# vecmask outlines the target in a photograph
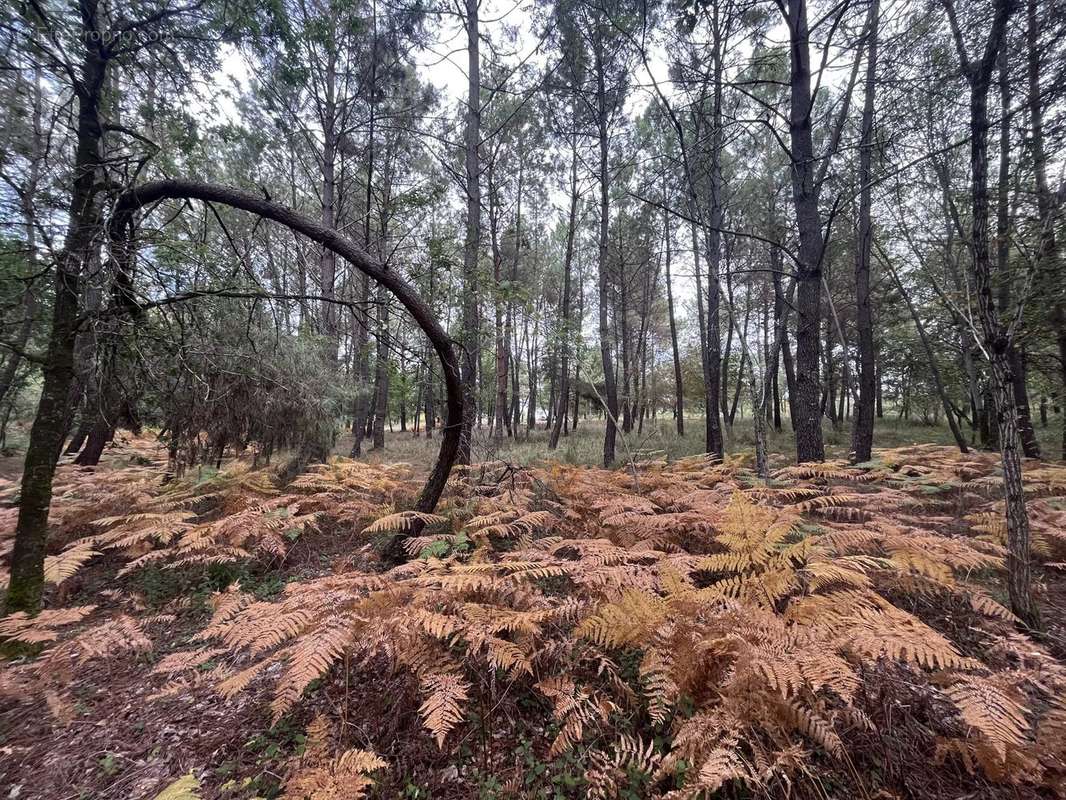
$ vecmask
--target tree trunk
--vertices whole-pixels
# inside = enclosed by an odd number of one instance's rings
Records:
[[[970,163],[971,171],[973,275],[984,349],[989,361],[1003,472],[1008,543],[1007,548],[1008,585],[1012,611],[1029,629],[1040,630],[1040,615],[1031,592],[1031,559],[1029,523],[1022,482],[1018,416],[1013,393],[1011,364],[1008,355],[1012,342],[1012,329],[1004,326],[999,318],[993,293],[993,280],[989,241],[989,205],[987,144],[989,125],[987,102],[992,73],[1004,42],[1007,25],[1013,4],[1011,0],[996,0],[995,14],[984,50],[979,61],[971,62],[966,56],[960,33],[956,39],[963,71],[970,85]],[[952,23],[956,27],[951,0],[945,0]]]
[[[22,359],[31,335],[36,314],[36,291],[32,281],[38,269],[35,202],[43,156],[43,146],[41,68],[36,66],[34,73],[31,152],[26,181],[21,188],[19,200],[24,230],[29,282],[23,292],[21,304],[22,319],[16,341],[17,349],[13,350],[0,375],[0,404],[4,403],[15,382]]]
[[[599,318],[599,333],[602,369],[604,374],[606,401],[606,420],[603,453],[603,467],[609,467],[615,459],[616,435],[616,421],[618,417],[618,393],[614,365],[609,317],[608,273],[609,197],[608,146],[608,119],[607,92],[603,46],[603,21],[598,19],[594,47],[595,67],[597,87],[597,123],[599,154],[599,166],[598,173],[600,196],[600,212],[598,246]]]
[[[570,392],[570,352],[574,332],[571,327],[570,313],[571,298],[572,267],[577,224],[577,214],[579,199],[577,176],[578,155],[576,135],[571,139],[570,198],[567,233],[563,269],[563,281],[560,335],[560,378],[556,413],[549,440],[549,450],[556,450],[565,423]]]
[[[674,411],[677,436],[684,437],[684,412],[683,379],[672,288],[671,262],[672,258],[672,234],[670,228],[670,214],[664,210],[664,245],[665,273],[674,377]],[[664,202],[666,193],[664,188]]]
[[[388,415],[390,380],[388,359],[390,342],[388,299],[384,288],[380,286],[377,295],[378,313],[377,351],[375,361],[375,383],[376,387],[372,432],[372,446],[374,450],[385,449],[385,425]]]
[[[504,322],[505,299],[503,290],[504,284],[502,275],[503,259],[499,243],[499,235],[500,209],[497,186],[494,177],[495,167],[493,158],[488,169],[489,225],[493,265],[493,276],[495,287],[493,302],[495,333],[495,398],[493,406],[492,436],[499,441],[503,438],[506,430],[509,351],[509,344]],[[521,194],[522,170],[520,166],[518,206],[518,230],[515,241],[515,259],[518,259],[521,219]]]
[[[622,243],[619,242],[618,304],[616,308],[615,319],[616,334],[619,338],[622,369],[622,396],[621,401],[622,429],[625,434],[631,432],[633,425],[633,407],[634,395],[631,385],[633,378],[631,366],[629,315],[628,279],[624,272],[625,265],[622,259]]]
[[[724,440],[723,431],[725,404],[721,401],[723,385],[720,328],[721,272],[721,231],[725,221],[723,190],[722,160],[724,148],[724,132],[722,111],[725,47],[721,33],[718,4],[713,4],[711,9],[712,17],[712,65],[713,75],[709,189],[710,193],[708,225],[705,229],[705,246],[708,277],[706,334],[706,401],[705,436],[707,452],[720,459],[724,457]],[[730,323],[727,336],[732,337],[732,327]],[[722,409],[722,418],[719,417],[719,404]]]
[[[527,343],[527,385],[528,389],[526,429],[527,435],[535,429],[536,421],[536,414],[538,403],[537,391],[538,385],[538,359],[537,344],[539,336],[539,327],[540,317],[538,304],[532,335],[526,337]]]
[[[872,306],[870,300],[870,274],[873,231],[872,216],[872,180],[873,130],[878,49],[879,0],[872,0],[869,12],[867,58],[860,140],[860,159],[858,179],[860,186],[860,197],[855,266],[856,318],[859,363],[858,392],[851,438],[851,457],[854,463],[870,461],[873,442],[876,391],[875,380],[875,359]]]
[[[368,330],[369,318],[365,311],[366,304],[369,299],[369,278],[364,275],[358,281],[359,291],[358,308],[352,310],[351,315],[353,329],[356,385],[356,391],[353,414],[353,442],[350,454],[351,459],[358,458],[362,452],[362,442],[365,437],[371,397]],[[364,246],[369,251],[369,235],[367,231]]]
[[[999,62],[1000,132],[996,219],[996,268],[999,285],[999,296],[998,305],[1001,314],[1009,315],[1011,310],[1012,276],[1010,269],[1010,233],[1012,226],[1009,197],[1011,169],[1010,124],[1011,97],[1006,48],[1000,51]],[[1011,366],[1012,386],[1017,411],[1019,432],[1023,452],[1027,457],[1040,458],[1040,449],[1031,418],[1023,354],[1012,344],[1006,354]]]
[[[729,417],[729,371],[733,339],[733,325],[727,325],[726,339],[721,353],[720,366],[716,379],[718,384],[718,401],[720,405],[723,423],[731,428],[732,423]],[[733,303],[732,289],[727,277],[727,289],[729,306],[732,307]]]
[[[776,261],[771,262],[774,269],[773,278],[775,297],[775,317],[777,321],[781,343],[780,352],[785,374],[785,383],[790,419],[790,427],[795,428],[796,413],[794,403],[796,388],[796,379],[791,347],[788,338],[788,313],[794,291],[794,281],[790,282],[789,290],[786,294],[781,285],[781,276],[782,260],[778,251]]]
[[[47,541],[47,525],[54,475],[67,425],[77,325],[81,272],[102,229],[99,201],[102,184],[97,180],[102,163],[100,104],[107,66],[96,24],[97,0],[82,0],[81,42],[85,49],[76,88],[78,103],[77,138],[67,232],[55,267],[53,313],[46,362],[42,370],[42,386],[36,416],[31,428],[21,483],[20,504],[11,559],[10,579],[4,606],[5,615],[21,611],[36,615],[40,608],[44,579],[44,563]]]
[[[480,242],[480,219],[481,207],[479,147],[481,115],[478,0],[465,0],[465,24],[467,36],[468,70],[468,91],[465,128],[466,226],[464,244],[462,316],[462,341],[464,352],[462,363],[462,381],[464,389],[462,433],[458,458],[460,464],[470,464],[472,434],[477,415],[477,364],[479,352],[477,271]]]
[[[97,466],[106,446],[113,438],[116,425],[117,407],[121,400],[114,387],[106,387],[103,393],[103,406],[94,413],[94,422],[84,442],[84,446],[75,458],[74,463],[79,466]]]
[[[806,0],[787,0],[787,17],[790,39],[790,116],[791,174],[796,220],[799,232],[799,261],[797,273],[796,385],[792,405],[798,462],[824,461],[825,455],[821,426],[819,365],[820,343],[823,240],[821,217],[818,206],[818,188],[815,182],[815,166],[818,162],[813,145],[811,80]]]
[[[1026,33],[1027,49],[1027,102],[1030,119],[1030,134],[1033,168],[1037,191],[1037,200],[1041,226],[1041,236],[1036,257],[1038,268],[1045,268],[1049,258],[1056,252],[1055,219],[1058,209],[1049,187],[1047,178],[1043,123],[1043,106],[1040,88],[1041,65],[1040,60],[1038,6],[1037,0],[1028,0]],[[1066,400],[1066,301],[1060,291],[1052,307],[1051,318],[1056,335],[1061,396]],[[1066,460],[1066,413],[1062,413],[1062,425],[1061,458]]]
[[[362,441],[366,436],[368,425],[373,418],[372,412],[376,411],[376,391],[371,395],[369,339],[370,316],[365,307],[370,299],[369,277],[363,275],[360,281],[360,308],[351,312],[354,329],[355,353],[356,393],[353,420],[353,443],[350,456],[356,458],[362,455]],[[369,102],[366,176],[364,191],[363,246],[367,253],[372,251],[373,240],[372,229],[373,190],[376,162],[375,134],[376,112],[376,97],[375,93],[377,64],[375,59],[371,65],[370,81],[372,89]],[[378,377],[375,373],[375,389]]]

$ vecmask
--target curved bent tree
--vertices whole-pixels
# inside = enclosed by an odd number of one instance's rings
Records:
[[[198,200],[226,205],[277,222],[305,236],[338,255],[391,292],[399,300],[430,341],[440,361],[445,384],[447,413],[437,460],[418,499],[417,510],[429,513],[436,507],[458,453],[462,427],[463,399],[458,366],[451,340],[429,307],[399,275],[388,271],[347,238],[281,204],[231,187],[180,179],[152,181],[126,191],[118,198],[108,231],[118,253],[128,252],[129,223],[138,209],[164,199]],[[54,398],[47,420],[36,419],[27,451],[27,464],[35,468],[24,473],[22,498],[11,564],[11,574],[5,612],[22,611],[34,613],[40,608],[52,482],[63,432],[63,423],[68,409],[60,402],[69,396],[69,377],[54,369],[52,387],[47,380],[43,391]],[[53,331],[50,352],[73,347],[74,320],[63,319],[62,336]],[[130,313],[141,309],[135,302],[127,305]]]
[[[343,235],[277,202],[232,187],[180,179],[166,179],[147,183],[127,191],[118,200],[111,226],[112,236],[121,236],[131,215],[138,209],[164,199],[192,199],[217,203],[250,212],[283,225],[305,236],[347,260],[350,264],[387,289],[398,299],[430,341],[441,362],[445,383],[447,413],[440,450],[436,462],[417,503],[418,511],[430,512],[435,508],[456,458],[461,434],[463,403],[458,364],[449,337],[428,306],[408,283],[395,273],[390,272]]]

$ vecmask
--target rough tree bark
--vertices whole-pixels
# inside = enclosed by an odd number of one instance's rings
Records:
[[[464,352],[462,362],[463,406],[462,432],[458,459],[461,464],[470,464],[473,429],[477,414],[477,366],[479,350],[478,337],[478,307],[477,276],[481,229],[481,205],[479,145],[481,124],[479,34],[478,0],[466,0],[464,21],[467,35],[468,73],[468,91],[464,137],[465,141],[466,218],[463,261],[462,342]]]
[[[1047,180],[1047,159],[1044,140],[1043,107],[1040,86],[1041,69],[1039,44],[1040,32],[1037,0],[1027,0],[1026,40],[1027,48],[1027,102],[1030,120],[1030,135],[1033,169],[1037,190],[1037,199],[1041,228],[1041,238],[1036,256],[1038,269],[1046,269],[1049,261],[1056,254],[1056,241],[1054,219],[1058,210]],[[1052,307],[1051,319],[1056,332],[1061,392],[1066,400],[1066,300],[1060,291]],[[1061,458],[1066,459],[1066,413],[1062,413],[1062,426]]]
[[[1004,47],[998,58],[1000,112],[999,155],[996,214],[996,275],[999,285],[998,307],[1004,312],[1010,309],[1013,279],[1010,268],[1010,237],[1013,224],[1010,202],[1011,154],[1010,119],[1011,93],[1008,56]],[[1011,381],[1016,405],[1022,450],[1026,457],[1040,458],[1040,449],[1032,422],[1026,380],[1024,352],[1012,342],[1007,355],[1011,368]]]
[[[97,1],[85,0],[80,4],[84,50],[75,89],[78,106],[73,182],[65,240],[55,268],[52,322],[37,411],[30,433],[21,485],[19,512],[11,561],[11,574],[4,607],[5,614],[21,611],[33,614],[39,610],[44,579],[43,572],[49,512],[55,469],[66,430],[74,368],[74,351],[78,328],[78,308],[82,270],[102,229],[100,202],[103,183],[97,179],[102,166],[100,105],[107,64],[96,22]]]
[[[1029,520],[1023,490],[1017,408],[1015,404],[1009,355],[1013,334],[1012,326],[1001,321],[996,305],[989,239],[988,135],[990,125],[988,115],[988,96],[992,77],[1014,5],[1014,0],[995,0],[993,20],[980,59],[972,60],[968,57],[952,0],[942,0],[950,22],[962,72],[969,84],[971,196],[972,205],[971,240],[973,259],[972,269],[978,309],[982,347],[989,362],[1003,472],[1007,534],[1008,585],[1012,611],[1029,629],[1040,630],[1040,615],[1031,591],[1031,558]]]
[[[672,259],[672,234],[670,228],[670,213],[664,209],[664,252],[668,313],[671,341],[675,391],[675,412],[676,428],[678,436],[684,437],[684,410],[683,381],[672,285],[671,263]]]
[[[873,126],[878,48],[879,0],[872,0],[869,12],[867,58],[860,140],[860,158],[858,180],[860,184],[860,197],[855,269],[856,317],[859,362],[858,393],[852,432],[851,453],[854,463],[870,461],[873,442],[875,401],[875,360],[873,318],[870,296],[870,270],[873,233],[872,214],[872,186]]]
[[[819,368],[821,312],[823,237],[817,185],[815,179],[816,158],[813,144],[811,78],[806,0],[788,0],[786,18],[790,39],[790,113],[791,177],[797,226],[799,231],[799,261],[797,269],[797,316],[795,366],[796,377],[795,394],[791,404],[795,431],[798,462],[824,461],[825,455],[821,426]]]
[[[617,385],[612,352],[612,340],[609,322],[608,249],[610,201],[609,196],[608,152],[608,109],[602,20],[597,20],[594,49],[596,80],[597,128],[599,152],[598,174],[600,194],[600,214],[598,240],[599,330],[601,360],[604,376],[607,414],[603,450],[603,466],[608,467],[614,461],[617,435],[616,422],[619,410]]]
[[[566,417],[570,390],[569,360],[573,333],[570,318],[572,271],[574,248],[576,234],[579,197],[577,178],[578,157],[576,133],[571,140],[570,201],[566,244],[563,268],[564,278],[561,302],[560,361],[560,378],[557,399],[557,409],[549,440],[549,450],[556,450]]]

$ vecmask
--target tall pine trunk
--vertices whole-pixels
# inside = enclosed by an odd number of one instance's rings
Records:
[[[1031,591],[1031,555],[1029,522],[1022,483],[1020,438],[1009,354],[1013,331],[1000,320],[993,291],[994,285],[989,238],[988,139],[988,97],[992,74],[1005,39],[1006,30],[1012,7],[1012,0],[996,0],[994,17],[982,55],[978,61],[972,61],[967,57],[957,25],[951,0],[944,0],[956,37],[961,66],[970,88],[970,163],[971,173],[973,278],[977,299],[983,348],[990,365],[990,387],[996,413],[996,424],[1002,461],[1007,531],[1007,550],[1008,586],[1012,611],[1028,628],[1040,630],[1040,615]]]
[[[478,0],[466,0],[464,20],[467,34],[468,72],[468,91],[465,128],[465,172],[467,204],[463,262],[462,343],[464,351],[462,360],[463,408],[463,424],[458,460],[460,464],[470,464],[473,429],[477,414],[477,365],[479,352],[477,275],[480,240],[480,218],[481,208],[479,148],[481,115]]]
[[[870,461],[873,441],[876,390],[875,381],[875,358],[872,308],[870,298],[870,280],[873,232],[872,215],[872,183],[873,127],[878,49],[879,0],[872,0],[869,12],[867,58],[860,140],[860,157],[859,170],[860,196],[855,268],[856,320],[859,359],[858,394],[852,431],[851,453],[854,463]]]
[[[790,111],[791,177],[796,220],[799,232],[799,263],[797,267],[797,312],[795,370],[795,395],[791,402],[798,462],[824,461],[825,455],[821,424],[820,383],[819,377],[823,241],[822,226],[815,175],[816,156],[813,144],[811,78],[806,0],[787,0],[787,18],[790,40]]]
[[[1030,120],[1030,140],[1040,222],[1040,240],[1036,256],[1038,267],[1044,271],[1056,251],[1055,220],[1058,210],[1047,180],[1047,158],[1045,150],[1043,120],[1043,104],[1040,87],[1040,66],[1038,0],[1027,0],[1026,40],[1027,48],[1027,102]],[[1052,308],[1051,317],[1056,333],[1061,396],[1066,403],[1066,300],[1060,291]],[[1066,410],[1061,414],[1062,424],[1061,458],[1066,459]]]
[[[43,586],[48,520],[54,474],[66,430],[73,374],[81,273],[103,231],[99,199],[102,187],[99,174],[102,167],[100,103],[107,67],[102,38],[96,28],[97,0],[82,0],[80,41],[85,48],[75,88],[78,110],[73,181],[65,239],[55,267],[52,322],[37,411],[30,433],[21,484],[20,501],[4,614],[23,611],[34,615],[40,608]]]
[[[570,319],[572,270],[579,198],[577,178],[578,152],[577,153],[576,133],[571,142],[570,199],[566,244],[563,268],[563,286],[561,302],[560,347],[560,378],[557,399],[557,407],[549,441],[549,450],[556,449],[565,423],[570,390],[570,358],[573,336]]]
[[[598,237],[599,333],[602,369],[604,374],[606,401],[606,423],[603,450],[603,465],[608,468],[614,460],[617,434],[616,424],[618,417],[618,392],[612,348],[612,338],[609,321],[608,242],[610,205],[609,198],[608,146],[608,105],[604,58],[603,21],[598,19],[594,47],[595,66],[597,89],[597,124],[599,155],[598,173],[600,196],[600,215]]]
[[[674,411],[677,435],[684,437],[684,410],[683,379],[674,304],[671,269],[672,265],[672,233],[670,227],[669,211],[664,210],[664,260],[669,322],[671,342],[675,392],[674,401],[675,406]]]

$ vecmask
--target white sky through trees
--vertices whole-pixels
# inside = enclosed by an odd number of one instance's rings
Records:
[[[483,81],[487,78],[484,66],[491,58],[513,66],[525,62],[534,68],[534,81],[539,81],[555,55],[553,42],[544,33],[543,10],[528,1],[486,0],[480,5]],[[422,79],[440,93],[439,114],[460,119],[468,88],[466,35],[458,5],[453,3],[428,17],[426,44],[411,55]],[[650,27],[644,44],[648,59],[633,58],[625,109],[629,122],[614,126],[617,131],[632,129],[632,121],[657,101],[656,86],[679,110],[681,94],[672,80],[661,28],[667,23]],[[249,90],[257,68],[247,51],[224,44],[220,68],[208,81],[214,96],[202,105],[206,116],[214,122],[242,123],[235,97]],[[696,311],[695,290],[688,222],[675,217],[672,273],[679,318],[691,320]],[[852,50],[833,46],[825,63],[822,90],[835,91],[843,86],[851,67]],[[555,182],[547,187],[554,220],[563,219],[567,204],[564,168]],[[767,38],[769,44],[787,44],[787,31],[782,23],[774,24]],[[744,64],[750,54],[751,41],[740,37],[731,55]],[[594,253],[578,251],[577,260],[589,276]],[[460,214],[463,202],[453,185],[449,207]],[[812,39],[811,65],[818,70],[823,58]],[[586,315],[587,335],[594,336],[595,321],[593,315]],[[528,91],[533,86],[515,86],[516,91]],[[684,325],[682,329],[691,334],[696,326]]]

